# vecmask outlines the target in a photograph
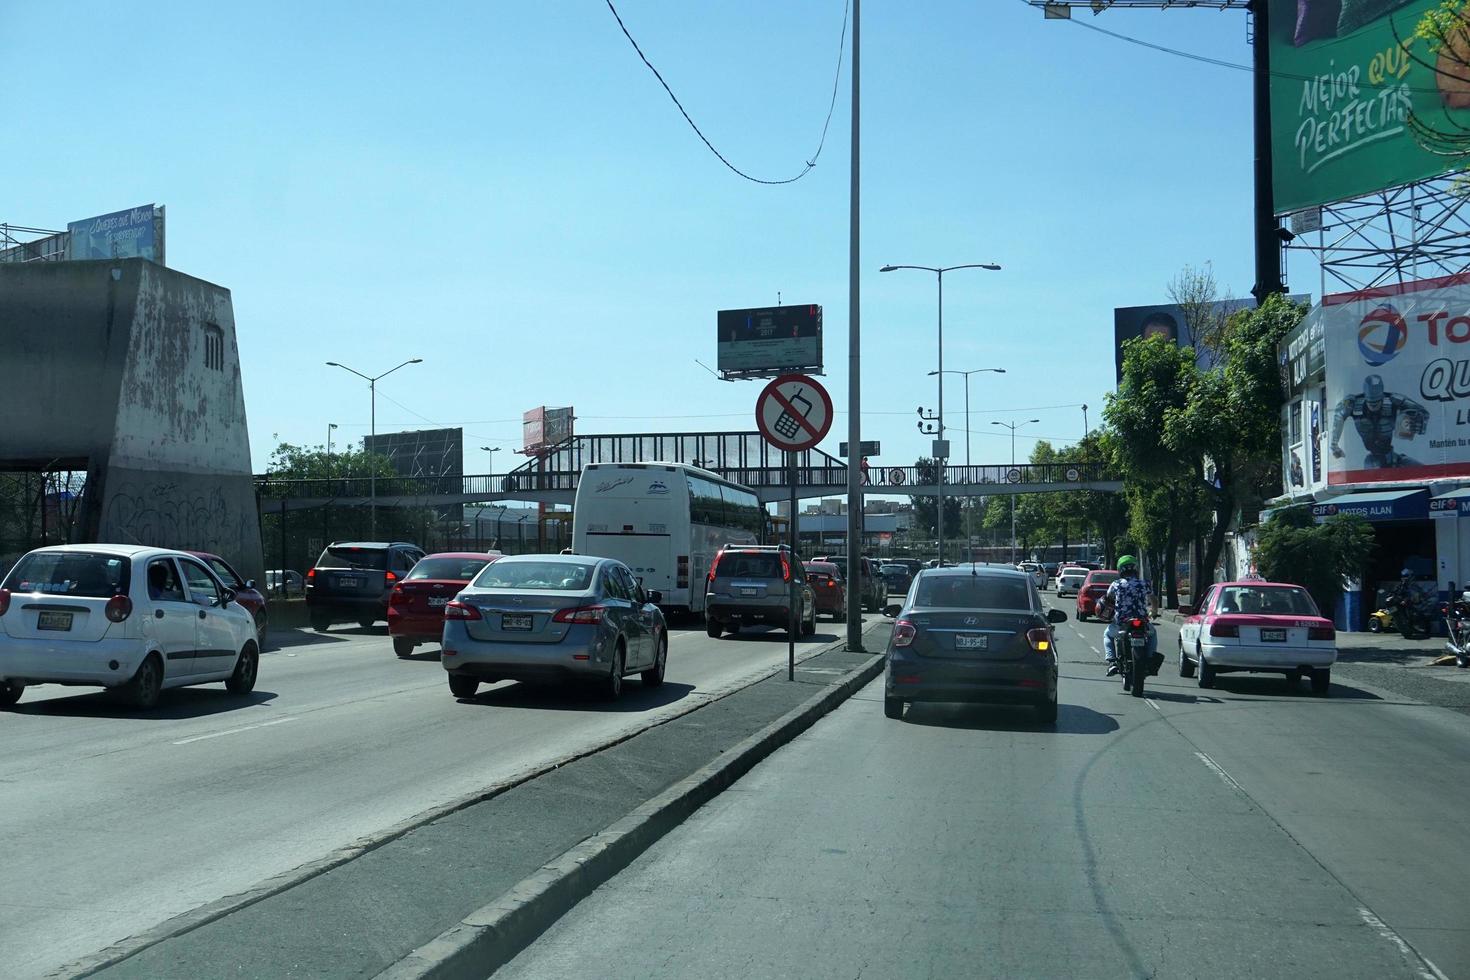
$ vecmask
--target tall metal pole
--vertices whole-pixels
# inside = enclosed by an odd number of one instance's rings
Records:
[[[938,401],[937,448],[943,448],[944,434],[944,403],[943,334],[943,287],[942,283],[943,269],[937,270],[938,293]],[[944,460],[939,453],[935,453],[935,460],[937,513],[936,522],[938,567],[943,567],[944,551],[944,495],[943,490]]]
[[[796,635],[802,624],[800,620],[805,616],[798,616],[798,596],[804,594],[798,582],[805,572],[799,557],[797,515],[797,504],[798,452],[787,451],[786,456],[788,480],[790,484],[788,534],[790,554],[791,579],[788,585],[788,681],[794,681],[794,652]],[[849,547],[850,555],[853,548]]]
[[[970,415],[969,380],[972,372],[968,371],[964,373],[965,398],[966,465],[966,483],[972,482],[973,475],[970,471],[971,464],[970,451]],[[973,497],[968,495],[964,501],[965,509],[965,530],[966,536],[965,547],[966,553],[972,564],[974,560],[972,549],[972,526]]]
[[[1251,7],[1253,22],[1254,207],[1256,283],[1251,292],[1259,302],[1263,302],[1268,294],[1284,292],[1281,264],[1281,243],[1274,211],[1274,198],[1272,184],[1272,165],[1269,40],[1269,0],[1253,0]]]
[[[847,595],[847,651],[863,652],[860,595],[860,551],[863,515],[863,497],[860,485],[859,467],[851,465],[851,458],[858,458],[861,445],[860,300],[859,277],[860,237],[859,209],[860,195],[860,0],[852,1],[850,194],[849,275],[849,341],[848,442],[852,450],[847,468],[848,520]]]
[[[1010,494],[1011,502],[1010,508],[1011,514],[1011,564],[1016,563],[1016,528],[1015,495],[1014,491]],[[1015,426],[1011,426],[1011,466],[1014,470],[1015,462]]]
[[[371,460],[365,460],[370,469],[370,540],[376,540],[376,505],[375,500],[376,468]],[[375,443],[375,391],[376,377],[370,381],[370,398],[371,402],[370,415],[370,429],[373,443]]]

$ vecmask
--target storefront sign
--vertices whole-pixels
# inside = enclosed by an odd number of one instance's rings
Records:
[[[1315,520],[1319,523],[1334,515],[1356,515],[1374,523],[1380,522],[1426,520],[1429,516],[1429,497],[1427,489],[1395,493],[1380,493],[1342,496],[1313,506],[1312,513]]]

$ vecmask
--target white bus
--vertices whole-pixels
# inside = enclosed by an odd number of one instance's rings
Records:
[[[754,491],[697,467],[676,463],[592,463],[583,468],[578,485],[573,518],[573,553],[615,558],[625,563],[648,589],[662,592],[662,607],[702,614],[705,601],[705,576],[717,552],[723,545],[759,543],[767,516]]]

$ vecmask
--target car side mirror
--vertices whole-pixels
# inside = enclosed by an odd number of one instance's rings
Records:
[[[1181,616],[1188,617],[1196,615],[1196,607],[1193,605],[1184,604],[1179,606],[1177,611]]]
[[[663,596],[661,592],[657,590],[649,590],[646,594],[646,602],[655,605],[661,604],[663,600]]]
[[[1051,624],[1061,623],[1067,621],[1067,616],[1064,610],[1052,608],[1048,610],[1047,617],[1047,622]]]
[[[902,606],[898,604],[891,604],[884,607],[883,611],[883,615],[888,618],[896,618],[902,609]]]
[[[237,594],[234,590],[226,588],[221,592],[220,603],[221,608],[227,607],[232,601],[235,601]]]
[[[256,580],[250,579],[245,582],[245,588],[251,590],[257,589],[257,585]]]

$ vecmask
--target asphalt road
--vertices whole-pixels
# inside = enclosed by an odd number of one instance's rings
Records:
[[[400,662],[382,629],[338,629],[322,637],[302,630],[276,632],[261,662],[258,686],[250,696],[232,696],[219,684],[166,692],[159,710],[139,715],[88,689],[30,688],[15,710],[0,713],[0,835],[6,846],[5,872],[0,877],[0,972],[9,979],[37,976],[190,909],[235,893],[427,810],[563,757],[591,750],[764,676],[788,657],[784,634],[751,630],[715,641],[700,631],[672,631],[666,681],[658,691],[644,691],[633,678],[616,706],[591,697],[505,682],[462,704],[450,695],[436,649]],[[839,639],[845,627],[821,621],[817,635],[798,645],[798,657]]]
[[[1037,725],[1026,708],[950,705],[912,705],[902,722],[883,718],[881,679],[745,777],[577,907],[496,976],[501,977],[1023,977],[1470,977],[1470,924],[1465,911],[1470,864],[1463,827],[1470,808],[1470,717],[1354,683],[1335,683],[1330,699],[1318,699],[1271,676],[1228,675],[1210,692],[1178,677],[1172,657],[1141,701],[1101,674],[1101,625],[1068,623],[1058,633],[1063,665],[1060,720],[1053,731]],[[1162,625],[1162,648],[1173,654],[1178,633]]]

